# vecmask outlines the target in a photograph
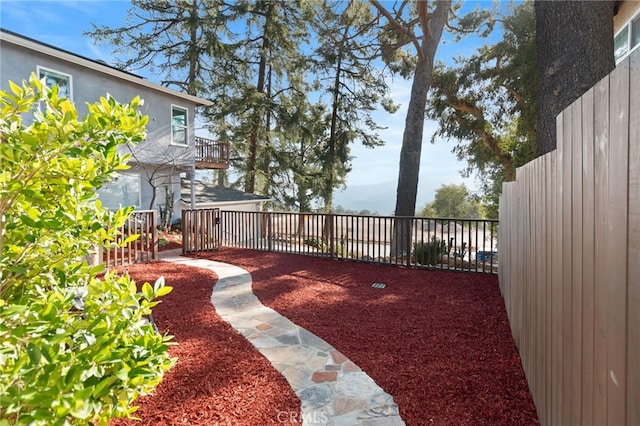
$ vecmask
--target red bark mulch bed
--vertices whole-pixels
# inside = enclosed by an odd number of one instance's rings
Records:
[[[207,425],[273,425],[282,424],[281,419],[299,418],[300,402],[286,381],[252,345],[219,317],[210,302],[211,294],[217,275],[207,270],[162,262],[128,265],[129,274],[140,284],[146,281],[153,283],[161,274],[173,289],[153,311],[154,320],[161,332],[171,334],[178,345],[170,347],[169,353],[177,359],[177,363],[165,376],[153,395],[141,398],[135,403],[141,407],[134,415],[143,420],[112,420],[109,425]]]
[[[163,251],[177,249],[181,249],[182,245],[182,234],[174,231],[175,232],[159,232],[158,237],[158,250]]]
[[[202,253],[197,256],[229,263],[245,268],[252,274],[254,292],[264,304],[329,342],[363,369],[384,389],[393,396],[407,425],[539,425],[533,402],[510,330],[496,275],[487,274],[421,270],[248,250],[223,248],[216,252]],[[371,288],[376,281],[387,285],[384,289]]]
[[[394,398],[407,425],[538,425],[535,409],[512,337],[495,275],[420,270],[247,250],[223,248],[215,252],[197,255],[243,267],[252,273],[254,291],[263,303],[326,340],[355,362]],[[111,425],[274,425],[299,416],[299,401],[284,379],[249,343],[218,316],[210,301],[215,274],[201,269],[160,262],[128,266],[132,276],[141,283],[163,276],[174,289],[154,310],[154,318],[160,329],[174,335],[177,344],[169,350],[178,360],[153,395],[139,399],[140,410],[136,414],[143,422],[116,420]],[[385,289],[371,288],[373,282],[386,283]]]

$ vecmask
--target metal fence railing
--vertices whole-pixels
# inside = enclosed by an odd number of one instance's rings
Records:
[[[430,268],[497,273],[498,261],[497,242],[498,220],[349,215],[281,212],[255,212],[221,211],[216,219],[219,224],[217,234],[219,245],[353,260],[358,261]],[[211,225],[205,225],[207,230],[202,232],[210,232]],[[398,238],[398,232],[404,233],[403,238]],[[190,234],[198,234],[193,230]]]

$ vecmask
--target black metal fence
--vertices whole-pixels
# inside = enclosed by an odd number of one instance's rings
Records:
[[[451,270],[497,273],[498,261],[497,240],[498,220],[376,216],[278,212],[256,212],[220,211],[219,217],[211,216],[214,222],[200,218],[203,230],[189,221],[190,235],[212,235],[217,245],[327,257],[367,262]],[[403,234],[403,238],[398,238],[399,233]],[[183,252],[185,247],[183,236]]]

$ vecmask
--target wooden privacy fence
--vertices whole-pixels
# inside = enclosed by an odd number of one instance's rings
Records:
[[[98,251],[99,257],[98,262],[106,264],[109,267],[115,267],[123,265],[154,260],[158,258],[157,232],[157,218],[155,210],[137,210],[132,213],[121,228],[114,244],[110,246]],[[132,240],[120,247],[120,243],[125,241],[136,234],[140,236],[136,239]]]
[[[220,215],[220,244],[226,246],[355,260],[368,262],[466,271],[497,272],[498,257],[497,240],[498,220],[432,218],[350,215],[280,212],[256,212],[222,211]],[[396,221],[401,221],[410,237],[406,247],[397,247],[395,251],[398,255],[392,255],[393,229]],[[422,250],[416,250],[415,244],[422,245]]]
[[[557,117],[557,149],[519,168],[516,181],[504,184],[500,205],[500,284],[514,335],[542,425],[640,425],[640,49]]]
[[[211,209],[183,209],[181,223],[183,236],[182,239],[182,250],[183,254],[193,252],[214,250],[220,247],[220,230],[219,226],[220,220],[220,210],[216,207]]]

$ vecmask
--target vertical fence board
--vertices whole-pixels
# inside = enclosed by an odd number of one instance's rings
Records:
[[[608,289],[608,331],[609,337],[608,364],[609,374],[607,392],[608,400],[608,424],[623,425],[626,421],[626,350],[627,332],[626,328],[627,316],[627,233],[628,189],[628,160],[629,150],[628,143],[629,61],[623,61],[611,74],[610,118],[611,122],[609,161],[609,180],[608,241],[610,268],[610,273]]]
[[[596,259],[594,277],[594,385],[594,394],[593,419],[595,425],[605,425],[607,421],[607,379],[608,375],[607,364],[607,313],[606,309],[607,293],[606,285],[609,279],[608,273],[606,240],[608,232],[606,227],[608,204],[608,163],[609,141],[609,82],[605,78],[594,87],[595,94],[594,107],[594,127],[595,143],[594,147],[595,207],[595,255]]]
[[[551,424],[552,420],[552,408],[549,402],[553,400],[553,387],[554,379],[552,374],[553,352],[553,326],[552,317],[553,295],[553,277],[554,271],[553,267],[556,254],[554,249],[556,236],[555,227],[555,206],[556,198],[555,194],[556,182],[556,152],[552,152],[545,155],[547,166],[547,173],[545,178],[546,188],[546,205],[547,225],[545,229],[547,245],[543,249],[547,257],[546,291],[545,308],[546,354],[545,377],[545,394],[543,402],[537,405],[541,414],[541,421],[545,424]]]
[[[557,161],[556,178],[556,200],[555,205],[556,219],[554,249],[555,253],[554,260],[553,305],[552,317],[553,321],[557,326],[553,329],[554,336],[553,371],[554,382],[553,415],[552,424],[563,424],[562,416],[563,398],[563,367],[562,363],[563,349],[563,268],[562,247],[563,217],[562,213],[563,205],[563,192],[565,183],[563,180],[564,175],[562,171],[563,164],[562,136],[563,138],[563,119],[561,114],[557,120],[557,142],[556,157]]]
[[[532,304],[533,309],[535,314],[533,331],[535,338],[534,345],[535,355],[535,376],[537,393],[543,395],[542,367],[543,339],[543,330],[542,326],[543,316],[542,311],[544,307],[540,304]],[[535,247],[539,247],[543,245],[542,224],[542,216],[544,212],[541,208],[543,190],[544,186],[540,184],[544,170],[544,162],[539,162],[539,167],[534,167],[534,175],[532,184],[535,189],[534,194],[535,199],[539,200],[536,207],[533,209],[534,217],[534,225]],[[541,300],[542,296],[542,279],[544,268],[544,257],[535,249],[532,254],[533,256],[533,265],[535,281],[535,291],[532,300]]]
[[[538,387],[541,400],[546,400],[547,396],[546,382],[547,350],[547,331],[546,327],[547,315],[547,303],[540,303],[538,306],[538,320],[537,333],[539,337],[538,354],[539,358],[538,367]],[[540,203],[540,208],[537,209],[539,224],[538,230],[539,240],[538,247],[548,247],[547,235],[545,231],[547,228],[547,188],[545,179],[548,174],[548,154],[540,162],[540,167],[538,171],[537,184],[540,189],[538,196]],[[547,299],[547,265],[549,261],[548,252],[538,250],[538,300],[543,301]],[[544,412],[540,412],[540,416],[544,417]]]
[[[640,425],[640,371],[640,50],[636,50],[630,61],[631,69],[629,87],[629,190],[629,194],[628,273],[628,299],[627,303],[628,317],[627,324],[628,332],[628,348],[627,352],[628,368],[627,408],[628,412],[626,422],[627,426]]]
[[[583,256],[582,249],[583,232],[582,225],[583,198],[582,187],[582,149],[583,145],[582,136],[582,100],[578,99],[571,107],[571,161],[572,165],[571,172],[571,184],[572,190],[571,203],[572,219],[570,248],[572,253],[568,261],[571,268],[572,297],[571,304],[571,337],[571,357],[570,355],[572,408],[571,412],[570,423],[578,425],[582,423],[581,416],[582,412],[581,405],[581,398],[576,395],[581,395],[582,383],[582,271],[582,260]]]
[[[562,271],[562,339],[563,344],[561,369],[562,373],[562,390],[563,394],[562,415],[562,424],[572,424],[571,417],[573,401],[571,397],[572,393],[571,383],[572,373],[572,299],[572,268],[570,256],[563,256]],[[570,253],[572,249],[572,229],[573,215],[571,202],[572,198],[572,169],[571,156],[572,152],[571,125],[571,107],[562,112],[563,124],[563,131],[562,146],[558,140],[558,147],[563,152],[562,171],[563,175],[562,220],[562,253]]]
[[[540,206],[536,203],[532,203],[532,200],[539,199],[540,194],[538,182],[539,176],[539,164],[531,163],[529,166],[529,179],[528,188],[529,196],[526,202],[530,207],[528,208],[531,222],[530,233],[530,240],[531,244],[528,250],[529,263],[528,267],[531,281],[526,300],[528,306],[530,323],[528,333],[530,335],[529,342],[529,352],[531,360],[529,364],[531,369],[529,373],[530,379],[530,388],[539,394],[539,375],[537,371],[539,367],[539,351],[540,343],[538,330],[539,312],[539,306],[530,302],[539,298],[538,289],[539,291],[539,255],[535,249],[540,244],[539,237],[539,225],[538,221]]]
[[[582,132],[582,194],[583,198],[582,211],[582,301],[582,376],[581,399],[581,419],[584,426],[593,426],[592,409],[594,400],[593,395],[594,381],[593,372],[594,364],[593,360],[594,342],[594,266],[595,262],[594,215],[595,204],[594,197],[594,145],[593,110],[594,106],[593,91],[591,88],[582,98],[582,114],[584,125]]]

